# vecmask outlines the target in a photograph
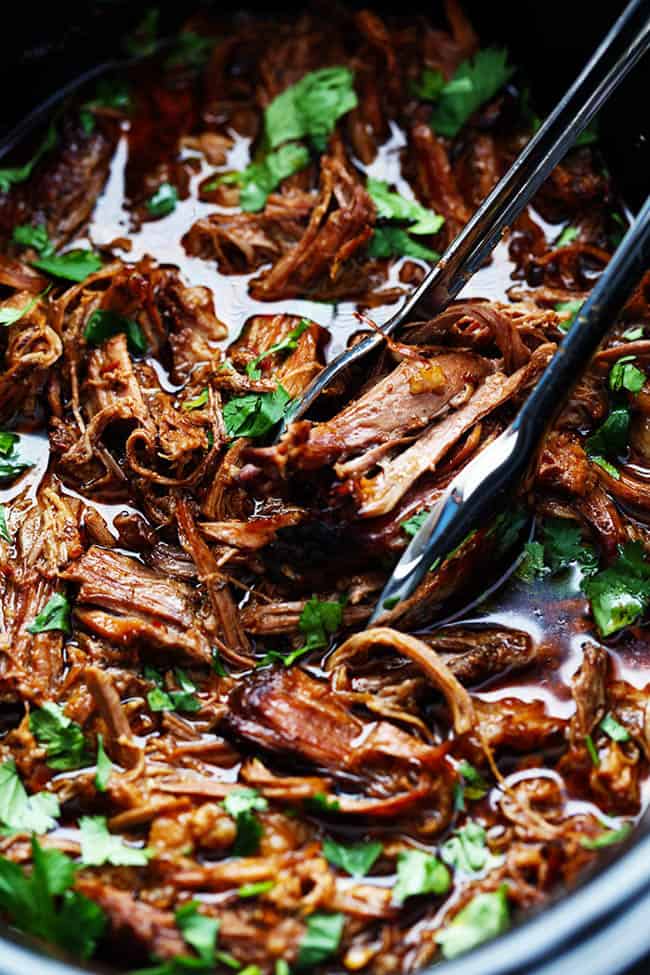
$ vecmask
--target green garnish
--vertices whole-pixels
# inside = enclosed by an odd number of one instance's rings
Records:
[[[22,318],[32,310],[42,296],[43,295],[39,294],[31,299],[21,308],[14,308],[6,307],[0,308],[0,326],[7,327],[14,324]]]
[[[94,98],[86,102],[81,106],[80,117],[81,126],[86,134],[92,134],[95,125],[94,110],[105,108],[112,109],[127,114],[131,108],[131,98],[128,86],[123,79],[102,79],[98,82]]]
[[[8,543],[13,542],[8,528],[6,514],[6,508],[4,505],[0,505],[0,537]]]
[[[99,866],[107,863],[116,866],[145,866],[152,854],[146,849],[128,846],[120,836],[111,834],[108,830],[106,818],[102,816],[84,816],[78,821],[81,835],[81,858],[84,865],[93,866]]]
[[[158,218],[166,216],[170,214],[175,210],[178,200],[178,193],[176,187],[167,182],[163,182],[146,203],[147,210],[151,216]]]
[[[606,831],[595,837],[582,837],[579,843],[586,849],[592,851],[602,849],[621,842],[628,838],[633,828],[630,823],[626,823],[618,829]]]
[[[155,52],[157,45],[157,39],[159,15],[158,7],[149,7],[145,12],[141,20],[130,36],[125,39],[124,46],[127,53],[134,57],[145,57]]]
[[[104,750],[103,736],[100,732],[97,737],[96,775],[95,773],[94,783],[97,790],[102,792],[106,791],[107,786],[112,770],[112,762]]]
[[[260,662],[259,666],[275,661],[283,663],[285,667],[291,666],[297,659],[314,650],[325,649],[329,646],[331,636],[337,631],[342,622],[343,606],[341,602],[322,601],[314,596],[308,600],[303,609],[299,621],[299,627],[306,639],[304,645],[288,654],[284,655],[276,651],[269,651]]]
[[[42,707],[31,712],[29,720],[30,730],[40,744],[47,744],[46,761],[50,768],[61,771],[73,770],[89,764],[92,760],[88,754],[82,729],[80,725],[68,718],[60,707],[52,702],[46,702]]]
[[[397,864],[397,880],[392,893],[392,901],[400,907],[408,897],[425,894],[441,895],[447,892],[451,885],[451,878],[447,867],[434,856],[419,850],[409,850],[398,853]]]
[[[31,175],[35,167],[42,157],[53,148],[57,140],[57,134],[53,121],[49,126],[45,136],[42,142],[37,150],[30,160],[20,167],[6,168],[0,169],[0,192],[8,192],[12,185],[26,181]]]
[[[322,812],[329,813],[340,811],[340,802],[336,798],[331,798],[324,793],[316,793],[305,800],[305,806],[317,813]]]
[[[567,313],[571,316],[559,324],[559,329],[565,333],[569,331],[573,324],[577,315],[584,304],[584,300],[575,299],[562,302],[556,303],[554,307],[556,312]]]
[[[33,262],[33,266],[54,276],[79,283],[83,281],[90,275],[100,270],[102,266],[102,260],[97,254],[90,250],[84,249],[75,249],[59,255],[44,256]]]
[[[54,794],[45,791],[29,796],[26,791],[18,774],[13,759],[0,765],[0,822],[11,831],[30,832],[42,834],[56,827],[56,820],[60,813],[59,801]]]
[[[199,912],[199,904],[193,900],[176,909],[175,915],[176,923],[185,940],[197,953],[202,962],[209,966],[213,967],[216,960],[216,947],[219,928],[219,920],[209,917]]]
[[[630,412],[628,406],[616,406],[601,425],[586,441],[585,445],[588,456],[592,459],[599,457],[606,458],[614,458],[624,453],[627,446],[630,421]]]
[[[413,96],[426,101],[436,101],[440,96],[446,84],[446,80],[443,74],[440,70],[425,67],[422,72],[419,79],[410,81],[409,86],[409,91]]]
[[[126,336],[131,353],[143,355],[147,350],[147,342],[141,327],[135,320],[127,318],[112,310],[97,309],[90,315],[84,330],[84,338],[92,345],[99,346],[110,337],[123,332]]]
[[[163,677],[154,667],[146,666],[144,670],[144,675],[146,679],[153,681],[155,685],[154,689],[148,692],[147,699],[150,709],[155,712],[174,710],[188,712],[195,712],[200,710],[201,704],[195,693],[196,687],[181,668],[174,668],[175,677],[181,689],[169,691],[166,690]]]
[[[625,390],[635,394],[640,392],[644,385],[646,380],[645,373],[633,364],[636,359],[635,355],[626,355],[617,360],[611,369],[609,376],[609,383],[610,389],[614,392]]]
[[[37,615],[31,624],[26,627],[28,633],[35,634],[50,631],[61,631],[65,633],[70,633],[70,604],[66,597],[59,593],[55,593],[48,601],[44,608]]]
[[[607,568],[584,580],[581,587],[590,601],[593,615],[601,634],[606,637],[631,624],[644,613],[650,604],[650,564],[645,560],[643,548],[639,542],[629,542],[619,550],[618,558]]]
[[[309,137],[320,152],[325,148],[326,139],[333,130],[338,119],[359,104],[353,86],[354,74],[346,67],[334,66],[307,73],[302,79],[274,98],[265,110],[265,133],[271,149],[275,149],[283,143]]]
[[[249,437],[254,438],[263,436],[269,432],[283,417],[291,398],[289,393],[279,384],[273,392],[265,393],[252,393],[231,399],[223,408],[223,418],[227,433],[230,439],[241,437]]]
[[[457,810],[464,811],[465,807],[465,798],[472,801],[478,800],[482,798],[488,793],[490,786],[488,782],[478,770],[466,760],[461,760],[456,767],[457,771],[461,777],[462,782],[456,783],[455,796],[455,806]]]
[[[203,408],[209,402],[209,392],[207,386],[194,398],[183,403],[181,408],[185,411],[190,411]]]
[[[499,858],[493,856],[488,848],[486,830],[477,822],[469,820],[466,824],[446,841],[441,848],[441,856],[445,863],[457,870],[467,874],[480,872],[500,862]]]
[[[375,227],[368,245],[368,256],[378,259],[403,256],[434,262],[438,261],[440,257],[439,253],[421,244],[410,237],[406,230],[393,226]]]
[[[267,892],[273,888],[275,884],[275,880],[271,880],[267,881],[262,881],[246,884],[239,887],[237,893],[240,898],[247,898],[254,897]]]
[[[577,522],[567,519],[555,517],[549,517],[544,520],[542,526],[543,545],[545,562],[552,574],[556,574],[568,568],[577,562],[585,573],[592,573],[597,570],[598,561],[594,551],[591,547],[583,543],[580,526]]]
[[[40,255],[46,257],[54,254],[54,247],[44,226],[24,224],[14,227],[12,234],[12,241],[20,246],[31,247],[37,251]]]
[[[228,677],[229,675],[221,659],[219,648],[213,648],[212,653],[212,669],[219,677]]]
[[[546,571],[544,559],[544,546],[538,541],[525,543],[523,557],[517,568],[515,573],[518,578],[527,583],[531,583],[534,579],[544,575]]]
[[[574,143],[574,147],[591,145],[597,142],[599,138],[599,122],[597,116],[578,136]]]
[[[165,62],[165,67],[170,68],[178,66],[200,68],[206,63],[215,44],[215,39],[203,36],[191,31],[182,31],[176,39],[175,49]]]
[[[436,941],[441,947],[443,956],[448,959],[454,958],[506,931],[509,926],[509,913],[507,895],[507,887],[504,883],[497,891],[477,895],[454,917],[450,924],[436,935]]]
[[[506,49],[486,48],[479,51],[471,61],[465,61],[460,64],[451,80],[445,83],[437,94],[431,118],[431,126],[437,134],[451,138],[455,137],[465,123],[475,111],[492,98],[505,84],[513,73],[514,69],[507,64],[508,55]]]
[[[410,537],[414,537],[425,522],[430,512],[429,509],[422,509],[405,521],[400,523],[400,528]]]
[[[593,765],[598,767],[600,763],[599,755],[591,735],[585,735],[585,742],[586,748]]]
[[[32,870],[27,874],[15,863],[0,856],[0,908],[18,928],[47,942],[56,944],[85,959],[91,956],[106,927],[106,918],[102,909],[95,903],[72,888],[77,867],[69,857],[55,849],[43,849],[32,836]]]
[[[367,874],[383,851],[383,845],[379,842],[361,842],[348,845],[340,844],[326,836],[323,842],[323,854],[329,863],[339,867],[352,876],[361,877]]]
[[[261,161],[251,163],[244,171],[225,174],[204,186],[204,190],[210,190],[222,183],[233,183],[241,186],[239,201],[240,209],[249,212],[256,212],[264,208],[268,196],[283,180],[306,167],[310,159],[309,152],[304,146],[294,143],[288,143],[271,152]]]
[[[250,856],[257,852],[263,829],[259,819],[254,815],[255,811],[265,811],[268,807],[267,801],[255,788],[243,788],[234,790],[228,794],[222,803],[227,813],[236,821],[237,833],[232,855],[239,856]]]
[[[563,230],[555,242],[553,247],[558,248],[566,246],[574,241],[579,235],[579,230],[572,226],[566,226]]]
[[[624,338],[628,341],[636,341],[644,338],[644,327],[640,325],[630,328],[626,330],[622,333],[622,338]]]
[[[611,713],[607,713],[601,721],[599,725],[600,729],[612,739],[617,742],[625,742],[630,739],[630,735],[626,728],[619,723]]]
[[[27,469],[34,466],[33,462],[28,461],[21,459],[19,452],[20,439],[19,435],[6,431],[0,431],[0,482],[12,479],[22,473]]]
[[[259,364],[265,359],[270,356],[281,352],[294,351],[297,347],[298,342],[300,338],[310,327],[310,322],[304,318],[300,320],[297,326],[288,333],[285,338],[270,346],[268,349],[257,356],[246,365],[246,372],[249,377],[253,379],[259,379],[261,376],[261,372],[258,368]]]
[[[391,191],[388,183],[377,179],[367,178],[367,190],[376,206],[378,218],[389,220],[403,221],[409,224],[408,230],[410,234],[423,235],[428,235],[437,233],[444,223],[444,218],[433,211],[424,207],[416,201],[405,198],[398,193]]]
[[[345,916],[339,913],[331,914],[321,912],[315,912],[306,918],[306,930],[300,945],[297,963],[298,969],[310,969],[320,964],[337,952],[345,924]]]

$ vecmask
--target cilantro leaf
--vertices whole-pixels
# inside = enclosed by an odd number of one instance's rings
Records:
[[[606,637],[629,625],[645,612],[650,604],[650,564],[645,560],[642,545],[638,542],[631,542],[619,549],[618,559],[607,568],[583,581],[582,588],[589,599],[594,618],[602,635]]]
[[[141,20],[130,35],[123,42],[125,51],[133,57],[144,57],[155,52],[157,45],[157,35],[159,27],[160,10],[156,7],[149,7],[145,12]]]
[[[610,712],[606,714],[600,722],[599,726],[603,732],[609,736],[613,740],[617,742],[624,742],[630,740],[630,735],[626,728],[618,722]]]
[[[131,98],[128,86],[123,79],[113,79],[102,79],[98,82],[94,98],[86,102],[81,106],[80,119],[83,130],[86,134],[90,134],[95,128],[94,110],[107,108],[127,114],[131,108]]]
[[[194,398],[183,403],[181,408],[185,411],[189,411],[202,408],[209,402],[209,392],[207,386]]]
[[[486,48],[479,51],[471,61],[465,61],[460,64],[452,79],[444,84],[438,95],[431,118],[431,126],[437,134],[452,138],[456,136],[464,124],[479,107],[494,97],[512,75],[514,69],[507,65],[508,54],[504,49]]]
[[[200,68],[206,63],[215,44],[215,39],[200,35],[193,31],[183,31],[177,37],[174,52],[165,60],[165,67],[170,68],[179,66],[196,68]]]
[[[633,364],[636,358],[633,354],[620,357],[611,368],[609,376],[609,383],[610,389],[614,392],[625,390],[635,394],[640,392],[645,384],[646,378],[645,372]]]
[[[46,702],[42,707],[31,712],[29,720],[30,730],[39,742],[47,745],[46,762],[52,768],[58,770],[70,770],[82,767],[90,762],[82,729],[78,724],[66,716],[61,708],[52,702]]]
[[[20,436],[8,431],[0,431],[0,482],[14,478],[27,469],[35,465],[31,462],[21,459],[18,450],[20,443]]]
[[[598,850],[625,841],[632,831],[632,824],[628,823],[624,823],[621,827],[615,830],[608,830],[595,837],[582,837],[579,843],[586,849],[592,851]]]
[[[50,631],[61,631],[65,633],[70,633],[70,604],[66,597],[59,593],[55,593],[49,600],[43,609],[27,627],[27,632],[34,634]]]
[[[106,791],[107,786],[112,770],[112,762],[104,750],[103,736],[100,732],[97,736],[96,772],[94,781],[96,789],[102,792]]]
[[[7,525],[6,508],[4,505],[0,505],[0,537],[8,543],[13,542]]]
[[[158,188],[152,196],[147,200],[146,205],[147,210],[152,217],[158,218],[166,216],[170,214],[175,210],[178,200],[178,193],[176,187],[168,182],[164,182]]]
[[[22,318],[32,310],[42,296],[39,294],[30,299],[22,308],[8,307],[0,308],[0,326],[7,327],[14,324]]]
[[[30,874],[24,873],[20,866],[0,856],[0,907],[20,930],[61,946],[85,959],[91,956],[106,927],[106,918],[101,908],[83,895],[71,889],[76,869],[75,864],[63,853],[54,849],[43,849],[32,836],[32,870]]]
[[[310,809],[317,813],[327,813],[338,812],[340,809],[340,804],[337,798],[331,798],[324,793],[319,792],[310,797],[305,800],[305,804],[306,808]]]
[[[221,183],[235,183],[241,186],[239,204],[242,210],[249,212],[255,212],[264,208],[268,196],[283,180],[306,167],[310,158],[308,150],[304,146],[294,143],[288,143],[271,152],[261,161],[252,163],[242,172],[226,174],[205,185],[204,190],[211,190]]]
[[[422,72],[419,79],[410,81],[409,90],[410,94],[417,98],[427,101],[436,101],[439,97],[446,84],[446,80],[442,72],[437,69],[432,69],[425,67]]]
[[[529,583],[535,579],[544,575],[546,571],[544,560],[544,546],[538,541],[528,542],[524,547],[524,555],[516,570],[516,576],[524,582]]]
[[[229,438],[248,437],[254,438],[264,436],[281,420],[290,401],[289,393],[279,384],[273,392],[265,393],[253,393],[231,399],[223,408],[223,419]]]
[[[412,239],[406,230],[392,226],[375,227],[367,248],[369,257],[379,259],[403,256],[434,262],[439,260],[440,254]]]
[[[452,884],[448,868],[435,857],[422,851],[413,849],[399,853],[397,860],[397,881],[393,889],[392,897],[394,904],[401,905],[410,896],[429,894],[441,895],[447,892]]]
[[[299,81],[274,98],[265,110],[265,130],[270,147],[274,149],[286,142],[309,136],[319,150],[324,149],[326,137],[332,132],[338,119],[359,104],[353,87],[354,75],[347,67],[333,66],[308,73]]]
[[[414,537],[425,522],[430,512],[429,509],[422,509],[400,524],[401,529],[410,537]]]
[[[299,658],[309,652],[320,649],[325,649],[329,646],[330,638],[338,629],[342,623],[343,603],[323,601],[314,596],[307,601],[301,613],[299,621],[299,627],[306,639],[304,645],[286,655],[271,650],[260,662],[260,666],[275,660],[289,667]]]
[[[12,235],[12,241],[17,244],[27,247],[31,247],[43,256],[51,256],[54,252],[54,247],[50,240],[47,230],[44,226],[40,225],[37,226],[25,224],[14,227]]]
[[[0,819],[4,825],[10,829],[38,833],[46,833],[57,825],[56,819],[60,812],[58,799],[51,793],[43,792],[28,796],[16,769],[14,761],[10,760],[0,766]]]
[[[560,330],[566,333],[570,330],[577,315],[584,304],[584,300],[574,299],[563,302],[556,303],[554,307],[557,312],[570,315],[567,319],[559,324]]]
[[[487,845],[485,828],[476,822],[469,820],[466,824],[444,843],[441,848],[441,856],[445,863],[457,870],[470,875],[484,870],[500,862],[499,858],[493,856]]]
[[[261,377],[261,371],[257,368],[262,361],[270,356],[281,352],[290,351],[294,351],[302,334],[310,328],[310,323],[307,319],[303,318],[294,329],[293,329],[280,341],[272,345],[265,351],[256,356],[251,362],[247,363],[246,371],[250,378],[257,379]]]
[[[155,688],[147,694],[148,705],[152,711],[161,711],[176,710],[188,712],[197,712],[201,706],[199,699],[195,696],[196,687],[182,669],[175,668],[174,673],[181,690],[166,691],[162,675],[152,667],[146,666],[144,671],[146,679],[154,681]]]
[[[13,184],[26,181],[31,175],[35,167],[42,157],[44,155],[53,148],[57,140],[57,135],[54,123],[50,123],[49,127],[44,138],[39,147],[29,161],[22,166],[18,167],[0,169],[0,192],[8,192]]]
[[[436,935],[436,941],[440,945],[445,958],[452,959],[507,930],[509,926],[509,914],[506,885],[502,885],[496,892],[478,894],[455,916],[448,926]]]
[[[600,758],[592,737],[590,734],[585,736],[585,745],[588,753],[593,765],[597,768],[600,764]]]
[[[273,879],[268,881],[262,881],[245,884],[238,888],[237,893],[240,898],[247,898],[256,896],[267,892],[275,886],[275,882]]]
[[[601,426],[586,440],[586,449],[588,456],[592,459],[596,457],[615,458],[625,452],[627,446],[630,421],[630,410],[625,406],[618,406],[611,410],[608,416]]]
[[[644,337],[644,327],[641,325],[630,328],[626,330],[622,333],[622,338],[624,338],[628,341],[636,341]]]
[[[367,184],[367,190],[376,206],[378,218],[409,222],[409,233],[419,235],[437,233],[444,223],[444,218],[431,210],[424,207],[415,200],[410,200],[390,190],[387,182],[368,177]]]
[[[576,562],[581,566],[584,572],[594,572],[597,567],[597,559],[592,548],[583,544],[579,524],[568,519],[550,517],[544,520],[542,529],[545,561],[552,573],[557,573],[569,567]]]
[[[565,227],[554,243],[554,248],[560,248],[566,246],[574,241],[579,235],[579,230],[571,225]]]
[[[83,816],[79,821],[81,836],[81,857],[83,864],[91,866],[98,866],[108,863],[115,866],[142,866],[146,865],[151,855],[148,850],[129,846],[123,841],[122,837],[112,834],[108,831],[106,818],[102,816]]]
[[[311,969],[335,954],[338,950],[345,923],[345,915],[338,913],[330,914],[322,912],[315,912],[306,918],[306,931],[300,944],[297,965],[298,969]]]
[[[101,269],[102,261],[99,255],[90,250],[84,249],[74,249],[59,255],[43,256],[37,260],[32,262],[33,266],[54,276],[75,282],[82,282],[91,274]]]
[[[323,854],[329,863],[339,867],[352,876],[361,877],[367,874],[383,851],[383,845],[379,842],[361,842],[349,845],[340,844],[326,836],[323,843]]]
[[[143,332],[139,324],[134,320],[123,316],[113,310],[97,309],[90,315],[84,330],[84,338],[92,345],[99,346],[107,339],[122,332],[126,335],[128,344],[132,353],[143,355],[147,349],[147,343]]]
[[[233,849],[233,856],[249,856],[257,852],[262,832],[262,825],[254,814],[255,811],[265,811],[268,807],[268,801],[254,788],[242,788],[230,792],[223,801],[223,805],[227,813],[235,820],[237,828],[237,835]]]
[[[213,965],[215,961],[215,952],[219,928],[219,921],[215,918],[207,916],[199,912],[198,902],[192,901],[178,908],[175,913],[175,919],[178,927],[187,943],[194,948],[200,959],[208,965]]]

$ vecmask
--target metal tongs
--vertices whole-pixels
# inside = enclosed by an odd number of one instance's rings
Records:
[[[615,318],[636,280],[650,262],[650,198],[628,231],[593,292],[580,311],[561,346],[513,423],[455,477],[407,548],[385,586],[370,621],[372,625],[388,615],[399,616],[399,603],[410,597],[434,563],[450,554],[482,518],[492,516],[511,486],[526,472],[543,434]],[[390,335],[407,320],[431,318],[446,308],[487,258],[553,169],[624,78],[650,47],[650,0],[633,0],[601,43],[580,75],[504,176],[415,291],[381,330]],[[368,337],[332,361],[296,402],[285,422],[300,418],[340,373],[378,347],[383,342],[382,333]]]

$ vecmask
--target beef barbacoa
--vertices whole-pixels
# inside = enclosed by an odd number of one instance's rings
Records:
[[[413,322],[274,442],[278,421],[331,355],[386,319],[471,215],[538,126],[523,76],[500,49],[483,48],[456,0],[447,0],[437,20],[382,20],[373,12],[312,11],[290,20],[188,21],[173,49],[77,98],[0,177],[0,381],[1,573],[0,910],[9,923],[75,955],[175,975],[188,969],[270,975],[315,968],[387,975],[458,955],[494,935],[598,860],[599,850],[624,840],[640,813],[650,754],[647,639],[642,620],[650,602],[650,286],[638,288],[549,433],[517,508],[471,534],[378,629],[365,625],[391,567],[450,478],[505,427],[539,377],[616,245],[627,222],[592,131],[579,140],[463,297],[431,321]],[[502,588],[451,623],[439,621],[480,595],[504,561],[517,567]],[[516,539],[527,507],[536,513],[533,537]],[[129,42],[135,52],[155,27],[151,14]]]

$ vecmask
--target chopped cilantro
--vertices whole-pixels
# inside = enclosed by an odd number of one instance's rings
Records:
[[[591,461],[600,467],[616,480],[620,480],[620,473],[616,467],[601,456],[596,455],[589,457]]]
[[[94,781],[96,789],[102,792],[106,791],[107,786],[112,769],[112,763],[105,751],[102,734],[97,734],[97,745],[96,772]]]
[[[590,458],[598,457],[613,458],[624,453],[627,446],[628,435],[630,420],[630,410],[625,406],[615,406],[601,426],[586,440],[586,451]]]
[[[636,358],[634,355],[620,357],[612,367],[609,376],[609,385],[611,390],[615,392],[626,390],[635,394],[640,392],[644,385],[646,380],[646,373],[633,364]]]
[[[245,884],[238,888],[237,894],[241,898],[247,898],[254,897],[267,892],[273,888],[275,884],[275,880],[271,880],[267,881],[262,881]]]
[[[442,72],[437,69],[432,69],[425,67],[422,72],[419,79],[410,81],[409,88],[410,94],[417,98],[427,101],[436,101],[439,97],[446,84],[446,80]]]
[[[209,392],[206,386],[198,395],[192,399],[184,402],[182,405],[182,410],[189,411],[202,408],[209,402]]]
[[[641,325],[626,329],[622,334],[622,338],[624,338],[628,341],[636,341],[644,338],[644,327]]]
[[[308,73],[299,81],[274,98],[265,110],[265,131],[270,146],[273,150],[283,143],[309,137],[320,152],[324,149],[327,136],[332,132],[338,119],[358,104],[353,85],[354,75],[347,67],[333,66]]]
[[[56,277],[77,282],[82,282],[91,274],[100,270],[102,266],[102,260],[97,254],[90,250],[84,249],[74,249],[59,255],[44,256],[33,262],[33,266]]]
[[[298,969],[310,969],[318,965],[336,953],[340,943],[345,923],[345,916],[339,913],[329,914],[322,912],[315,912],[306,918],[306,931],[300,944],[297,965]]]
[[[127,53],[134,57],[145,57],[155,52],[157,45],[157,39],[159,15],[159,8],[150,6],[145,12],[141,20],[130,35],[124,40],[124,47]]]
[[[329,646],[330,638],[338,629],[342,623],[343,603],[323,601],[314,596],[307,601],[301,613],[299,621],[299,627],[306,639],[304,645],[286,655],[273,651],[268,652],[259,664],[262,665],[274,661],[282,662],[286,667],[291,666],[297,659],[309,652],[320,649],[325,649]]]
[[[175,668],[174,673],[181,690],[167,691],[161,674],[152,667],[146,666],[144,673],[146,678],[154,682],[155,686],[153,690],[148,692],[147,699],[150,709],[155,712],[176,710],[187,712],[195,712],[200,710],[201,704],[195,693],[196,687],[181,668]]]
[[[622,842],[627,839],[631,832],[633,827],[630,823],[625,823],[619,829],[606,831],[595,837],[582,837],[579,842],[585,849],[593,851],[601,849]]]
[[[255,815],[255,811],[265,811],[268,806],[267,800],[259,794],[258,790],[251,788],[242,788],[231,791],[222,802],[227,813],[236,821],[237,833],[232,855],[241,856],[250,856],[257,852],[263,830],[261,824]]]
[[[81,835],[81,859],[84,864],[90,866],[99,866],[107,863],[116,866],[145,866],[152,854],[146,849],[138,848],[127,845],[121,836],[111,834],[108,830],[106,818],[102,816],[84,816],[78,821]]]
[[[265,351],[261,353],[246,365],[246,371],[249,377],[253,379],[260,379],[261,372],[258,368],[259,364],[265,359],[270,356],[281,352],[294,351],[297,347],[298,342],[300,338],[310,327],[310,323],[307,319],[303,318],[294,329],[293,329],[280,341],[272,345]]]
[[[70,604],[66,597],[59,593],[55,593],[49,600],[43,609],[26,628],[29,633],[34,634],[50,631],[61,631],[65,633],[70,633]]]
[[[264,208],[268,196],[283,180],[306,167],[310,158],[308,150],[304,146],[294,143],[288,143],[271,152],[261,162],[254,162],[241,172],[225,174],[204,186],[204,190],[211,190],[221,183],[235,183],[241,186],[239,204],[242,210],[249,212],[255,212]]]
[[[269,432],[283,417],[291,398],[289,393],[279,384],[273,392],[265,393],[253,393],[231,399],[223,408],[223,418],[228,436],[232,439],[239,437],[249,437],[254,438],[263,436]]]
[[[630,735],[626,728],[618,722],[611,712],[606,714],[599,724],[600,729],[613,740],[617,742],[625,742],[630,739]]]
[[[559,329],[565,333],[569,331],[573,324],[577,315],[584,304],[583,300],[574,299],[563,302],[556,303],[554,307],[557,312],[564,314],[569,314],[568,318],[559,324]]]
[[[378,259],[403,256],[434,262],[439,260],[440,254],[412,239],[407,231],[401,228],[393,226],[375,227],[368,245],[368,253],[370,257]]]
[[[43,792],[28,796],[12,759],[0,765],[0,822],[11,831],[31,832],[42,834],[56,827],[60,811],[58,799],[53,793]]]
[[[191,901],[176,909],[175,918],[177,925],[185,940],[197,953],[200,959],[207,965],[215,965],[215,952],[219,928],[219,920],[209,917],[199,912],[199,906],[197,902]]]
[[[178,200],[178,193],[176,187],[168,182],[164,182],[158,188],[152,196],[147,200],[146,205],[147,210],[152,217],[158,218],[166,216],[172,213],[176,207]]]
[[[502,885],[497,891],[479,894],[470,901],[436,937],[436,941],[441,947],[443,956],[448,959],[454,958],[507,930],[509,926],[509,915],[506,885]]]
[[[650,604],[650,564],[645,560],[642,545],[638,542],[631,542],[620,548],[618,557],[610,566],[583,581],[582,588],[590,601],[593,615],[601,634],[607,636],[631,624],[644,613]]]
[[[429,509],[422,509],[400,524],[401,529],[410,537],[414,537],[425,522],[430,512]]]
[[[39,294],[30,299],[22,308],[8,307],[0,308],[0,326],[7,327],[14,324],[22,318],[32,310],[43,295]]]
[[[411,896],[426,894],[442,895],[448,891],[452,881],[447,867],[434,856],[419,850],[412,849],[398,853],[397,864],[397,881],[393,889],[392,898],[395,904],[402,905],[407,898]]]
[[[194,68],[200,68],[206,63],[215,44],[215,39],[200,35],[193,31],[183,31],[177,37],[174,50],[165,62],[165,68],[171,68],[179,66]]]
[[[91,760],[88,755],[84,735],[80,725],[68,718],[60,707],[52,702],[46,702],[42,707],[31,712],[29,720],[30,731],[40,743],[47,745],[46,762],[53,769],[63,771],[76,769],[88,764]]]
[[[437,134],[452,138],[456,136],[464,124],[477,109],[496,95],[512,75],[514,69],[507,64],[507,53],[504,49],[486,48],[479,51],[472,60],[462,61],[451,80],[445,83],[439,91],[431,118],[431,126]]]
[[[446,841],[441,848],[441,856],[445,863],[457,870],[467,874],[473,874],[484,870],[500,862],[500,860],[492,855],[487,845],[485,828],[476,822],[469,820],[466,824]]]
[[[457,783],[454,791],[455,807],[458,811],[464,811],[465,807],[465,797],[469,800],[477,800],[482,798],[486,795],[490,788],[489,784],[478,770],[466,760],[461,760],[455,768],[461,777],[461,781]]]
[[[597,767],[600,763],[599,755],[591,735],[585,735],[585,743],[588,753],[593,765]]]
[[[115,78],[113,79],[102,79],[98,82],[94,98],[81,105],[80,120],[83,130],[87,135],[93,132],[95,124],[94,113],[95,109],[109,109],[126,114],[131,110],[131,98],[128,86],[124,80]]]
[[[560,248],[566,246],[574,241],[579,235],[579,230],[571,225],[565,227],[557,239],[554,244],[555,248]]]
[[[331,798],[324,793],[316,793],[305,800],[306,807],[317,813],[322,812],[329,813],[340,811],[340,804],[337,798]]]
[[[212,669],[219,677],[228,677],[229,675],[222,661],[218,648],[213,648],[212,653]]]
[[[323,845],[323,854],[329,863],[339,867],[352,876],[361,877],[367,874],[383,851],[383,845],[379,842],[361,842],[348,845],[340,844],[326,836]]]
[[[4,505],[0,505],[0,537],[8,543],[13,542],[7,525],[6,508]]]
[[[437,233],[444,223],[444,218],[431,210],[424,207],[416,201],[408,199],[389,189],[388,183],[377,179],[369,178],[367,182],[367,190],[377,208],[377,215],[380,219],[402,221],[409,224],[409,233],[419,235],[427,235]]]
[[[147,349],[147,342],[140,326],[135,320],[125,317],[115,311],[104,309],[97,309],[90,315],[84,330],[84,337],[90,344],[98,346],[111,337],[122,332],[126,335],[130,351],[136,354],[144,354]]]
[[[84,958],[90,957],[106,927],[106,918],[101,908],[82,894],[71,889],[77,868],[71,859],[57,849],[43,849],[32,836],[32,871],[26,874],[21,867],[8,859],[0,856],[0,908],[20,930],[62,947]]]
[[[544,520],[542,528],[545,562],[551,572],[555,574],[568,568],[577,562],[585,573],[593,573],[597,568],[597,558],[592,548],[583,543],[579,524],[569,519],[550,517]]]
[[[51,256],[54,252],[54,247],[44,226],[24,224],[14,227],[11,240],[15,243],[25,247],[31,247],[37,251],[41,256]]]
[[[27,469],[33,466],[33,463],[21,459],[19,452],[20,436],[8,431],[0,431],[0,482],[14,478]]]
[[[524,551],[523,556],[516,570],[516,576],[524,582],[529,583],[535,579],[544,575],[546,571],[546,567],[544,561],[544,546],[538,541],[528,542],[524,547]]]
[[[23,166],[8,168],[0,168],[0,192],[4,193],[9,191],[12,185],[23,182],[29,179],[36,165],[45,154],[53,148],[57,140],[57,135],[54,123],[50,123],[50,125],[43,140],[33,156]]]

